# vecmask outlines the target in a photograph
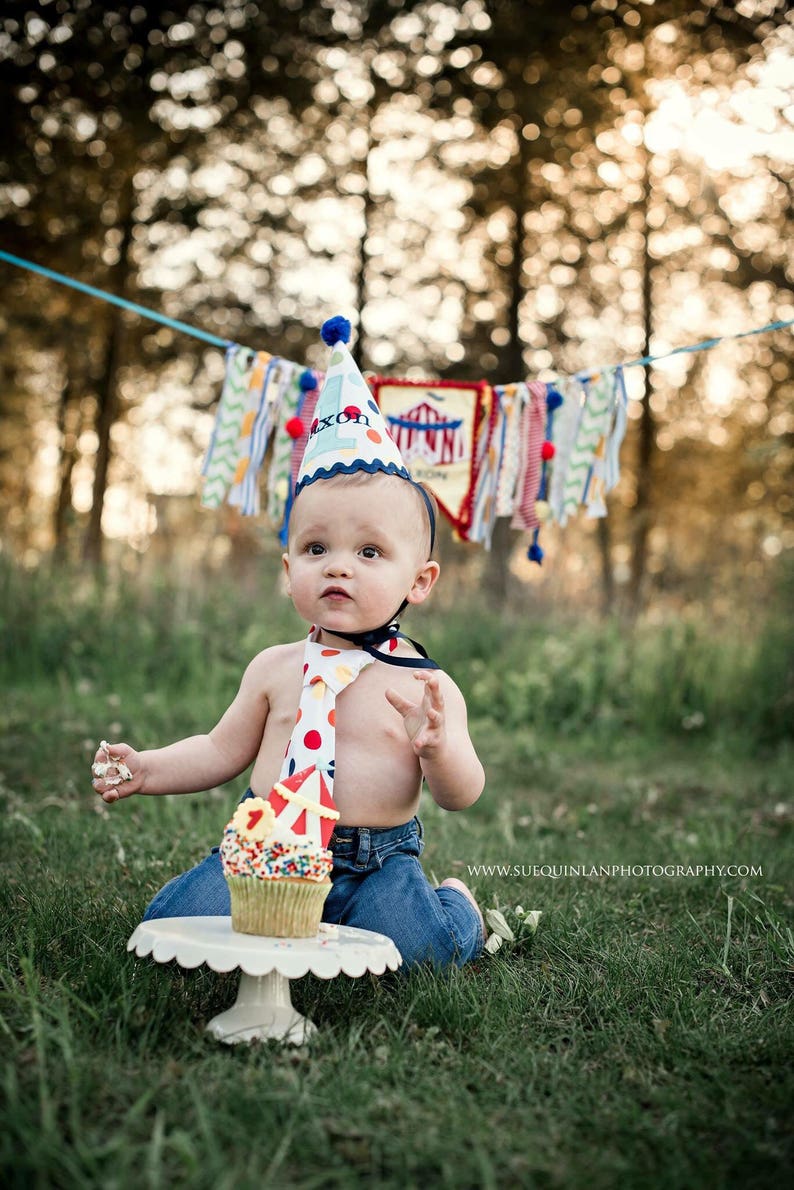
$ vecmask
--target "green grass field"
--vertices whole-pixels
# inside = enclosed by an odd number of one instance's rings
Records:
[[[489,772],[486,793],[472,810],[452,816],[423,798],[427,874],[462,876],[486,908],[499,908],[519,937],[460,972],[293,982],[293,1002],[319,1025],[318,1038],[303,1050],[269,1044],[227,1048],[204,1037],[203,1025],[232,1001],[237,977],[133,958],[125,945],[148,899],[167,878],[195,862],[218,837],[245,779],[204,795],[100,805],[90,787],[89,762],[102,735],[149,746],[209,727],[230,699],[247,658],[264,645],[302,631],[287,608],[229,596],[221,587],[161,583],[145,589],[0,571],[2,881],[0,1180],[7,1187],[426,1187],[778,1187],[791,1163],[792,775],[792,641],[782,612],[740,631],[681,621],[626,630],[614,625],[499,621],[475,605],[414,617],[408,627],[454,675],[469,699],[472,731]],[[758,875],[532,875],[533,865],[754,865]],[[536,932],[522,931],[519,909],[543,912]],[[511,872],[471,875],[474,866],[500,865]]]

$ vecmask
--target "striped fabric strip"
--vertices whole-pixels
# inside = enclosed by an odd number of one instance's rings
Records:
[[[524,409],[529,399],[529,392],[525,383],[505,385],[502,391],[502,408],[505,421],[501,468],[497,486],[496,517],[512,516],[516,499],[516,491],[519,478],[521,454],[521,428]]]
[[[290,464],[290,494],[294,493],[302,460],[309,438],[309,432],[320,393],[321,385],[318,381],[318,388],[307,393],[300,407],[300,415],[304,428],[302,434],[292,442],[292,450]]]
[[[511,524],[511,528],[530,530],[538,527],[540,523],[535,508],[539,488],[541,465],[541,449],[544,438],[546,410],[545,404],[547,387],[544,382],[534,381],[527,385],[530,398],[528,405],[524,412],[522,432],[524,453],[518,489],[518,495]]]
[[[257,469],[253,455],[256,425],[265,404],[265,394],[267,386],[267,378],[273,361],[267,353],[260,352],[248,379],[247,408],[241,424],[238,445],[238,459],[234,476],[227,498],[229,505],[243,508],[245,504],[244,492],[247,484],[256,487]]]
[[[276,356],[267,359],[261,375],[257,377],[256,390],[256,407],[251,410],[251,418],[243,466],[238,467],[237,483],[232,488],[229,494],[229,503],[245,516],[255,516],[260,510],[260,485],[258,481],[273,424],[273,401],[274,393],[273,378],[286,362]],[[252,383],[252,395],[254,395],[254,383]]]

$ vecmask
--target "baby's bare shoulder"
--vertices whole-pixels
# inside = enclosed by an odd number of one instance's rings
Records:
[[[267,647],[254,657],[246,669],[245,680],[250,680],[267,688],[271,688],[287,678],[299,673],[303,655],[304,641],[298,641]]]

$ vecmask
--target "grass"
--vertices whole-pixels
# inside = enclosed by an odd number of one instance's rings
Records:
[[[428,874],[461,876],[519,932],[518,907],[543,911],[538,928],[460,972],[292,983],[293,1001],[320,1026],[316,1041],[301,1051],[272,1044],[227,1048],[204,1038],[203,1025],[232,1001],[237,978],[133,958],[125,946],[147,900],[169,876],[196,861],[218,834],[245,780],[197,797],[134,800],[110,809],[94,801],[86,769],[97,740],[108,732],[148,745],[207,727],[232,693],[247,654],[294,628],[288,612],[194,591],[111,589],[84,582],[4,575],[0,784],[4,829],[0,971],[0,1178],[8,1187],[286,1187],[409,1186],[772,1187],[791,1163],[791,971],[792,756],[784,711],[789,692],[780,620],[759,624],[740,650],[707,626],[647,625],[626,642],[615,627],[543,624],[523,634],[471,609],[413,627],[464,686],[489,779],[486,795],[466,814],[448,815],[423,798]],[[469,874],[470,865],[530,866],[574,864],[757,864],[763,875],[560,877]],[[740,723],[741,699],[756,710]]]

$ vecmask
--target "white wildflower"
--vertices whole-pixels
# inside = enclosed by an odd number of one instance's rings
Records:
[[[485,917],[489,925],[496,935],[507,941],[515,941],[515,936],[503,915],[498,909],[487,909],[485,912]]]

